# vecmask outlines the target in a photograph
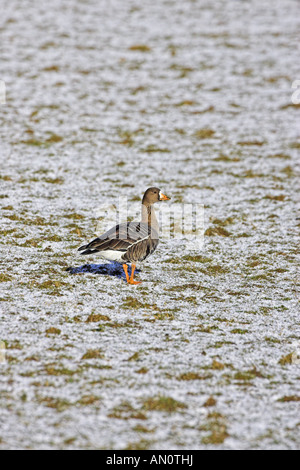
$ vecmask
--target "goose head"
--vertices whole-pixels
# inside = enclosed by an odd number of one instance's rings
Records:
[[[142,203],[145,205],[151,205],[157,202],[161,201],[170,200],[170,197],[169,197],[162,193],[162,192],[159,188],[155,187],[151,187],[146,190],[144,194]]]

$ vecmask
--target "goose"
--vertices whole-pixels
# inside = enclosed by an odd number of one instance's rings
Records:
[[[141,281],[134,281],[134,272],[136,268],[136,262],[143,261],[156,250],[159,240],[159,227],[153,206],[156,202],[170,200],[170,197],[163,194],[159,188],[155,187],[150,187],[145,192],[142,199],[141,222],[129,222],[121,223],[112,228],[89,243],[78,248],[82,255],[86,255],[98,253],[102,257],[107,260],[117,262],[122,264],[128,284],[140,284]],[[128,272],[128,263],[131,263],[131,273],[130,278]]]

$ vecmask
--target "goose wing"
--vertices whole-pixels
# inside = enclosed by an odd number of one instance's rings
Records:
[[[77,251],[82,251],[82,254],[92,254],[101,251],[112,250],[126,252],[131,246],[156,234],[156,238],[158,238],[156,231],[153,235],[153,228],[146,223],[140,222],[130,222],[119,224],[93,240],[88,244],[80,247]]]

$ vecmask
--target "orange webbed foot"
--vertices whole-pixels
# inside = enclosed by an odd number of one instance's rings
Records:
[[[131,275],[129,278],[128,271],[128,266],[125,264],[123,264],[123,268],[126,276],[127,283],[132,285],[136,285],[141,283],[141,281],[135,281],[134,278],[134,273],[136,266],[135,264],[132,264]]]

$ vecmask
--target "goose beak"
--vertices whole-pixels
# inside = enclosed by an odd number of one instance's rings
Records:
[[[171,198],[165,195],[161,192],[159,194],[159,200],[161,201],[166,200],[170,200]]]

